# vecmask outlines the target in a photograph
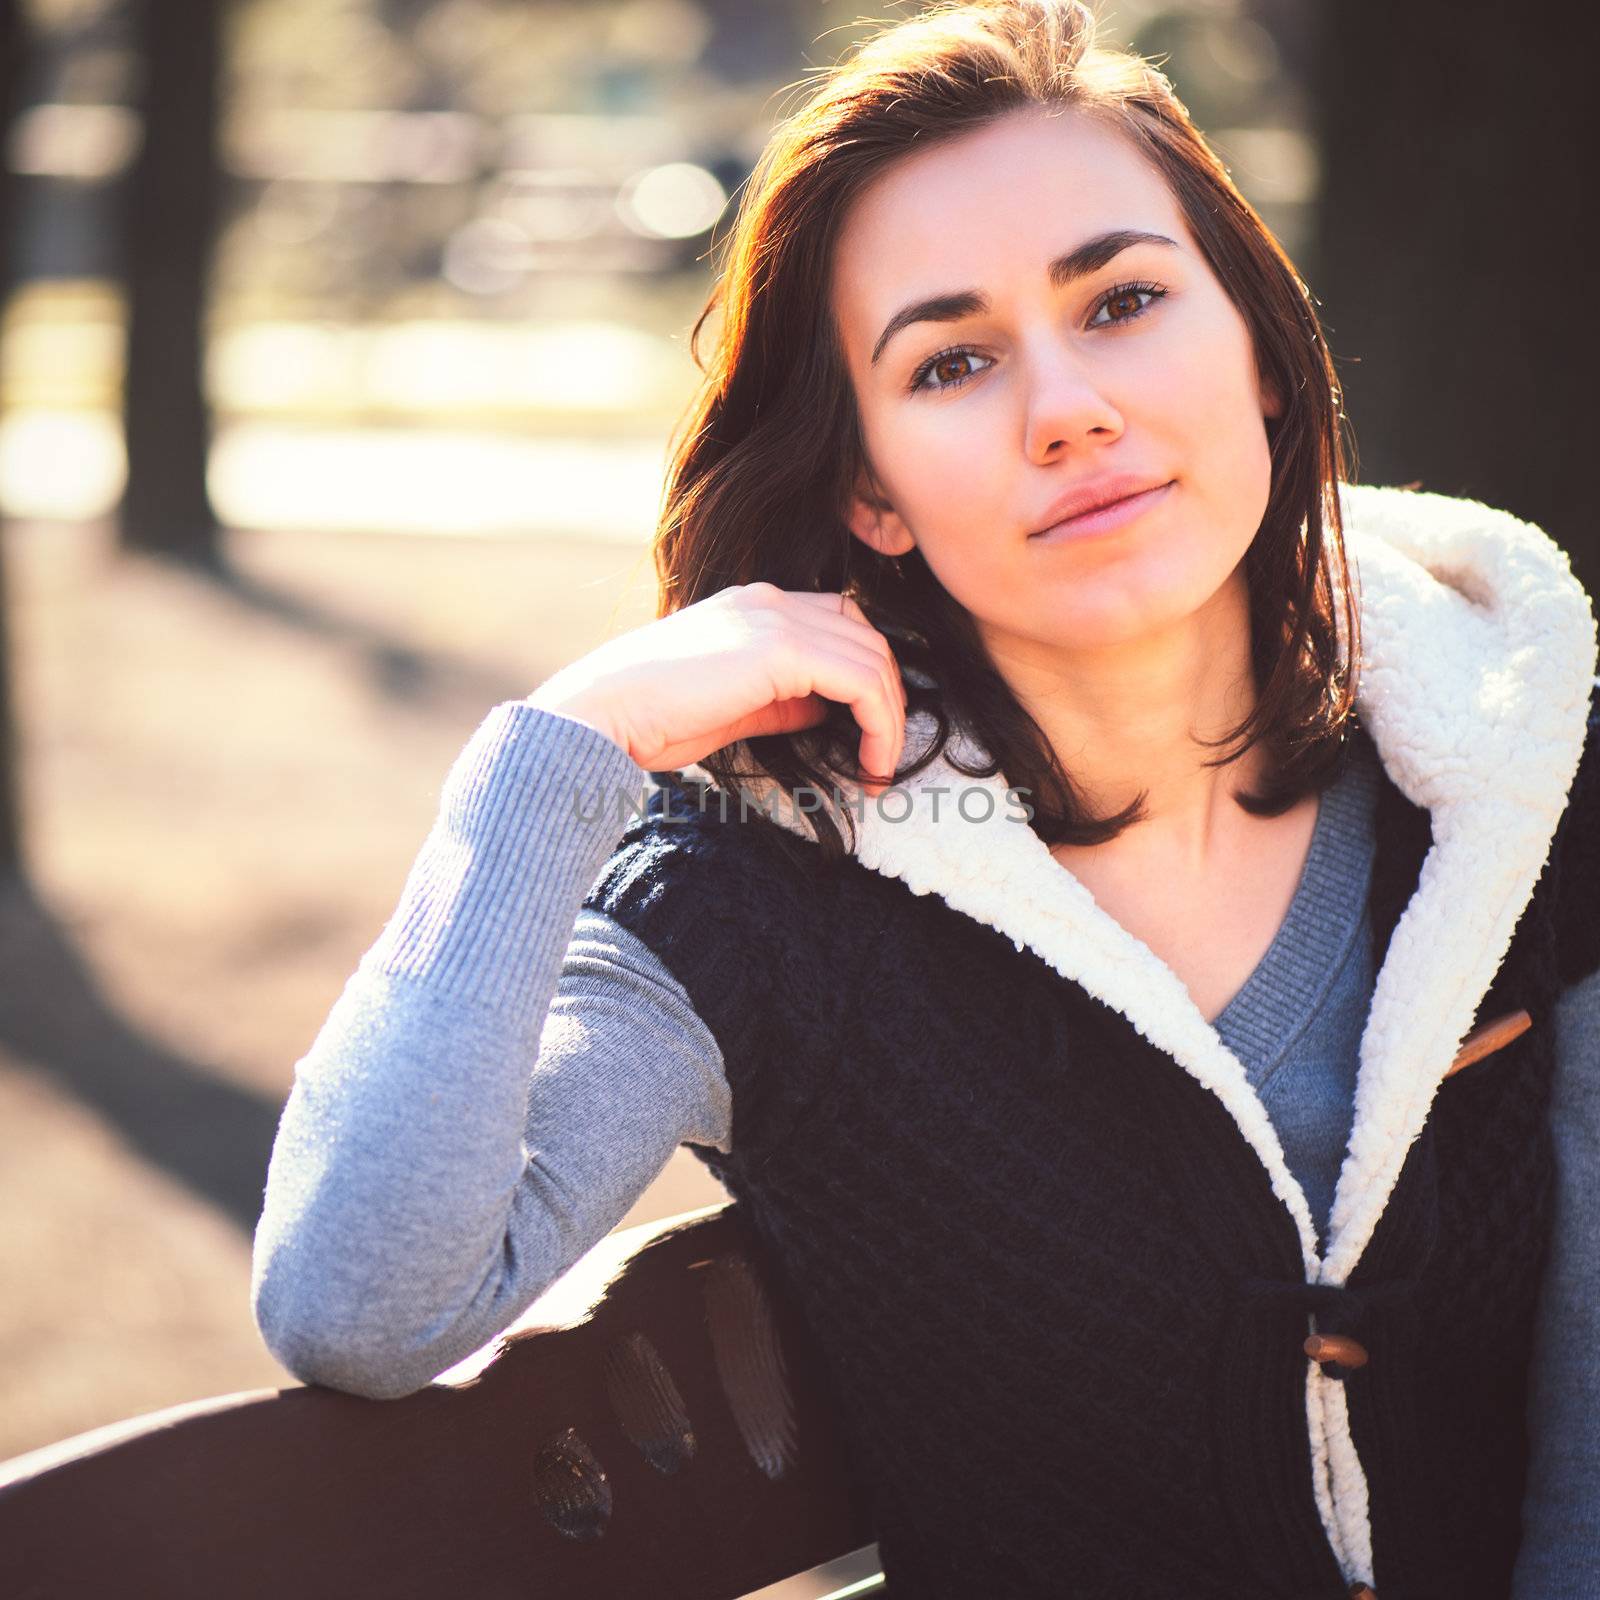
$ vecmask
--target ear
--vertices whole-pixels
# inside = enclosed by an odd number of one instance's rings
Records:
[[[846,509],[846,521],[852,533],[865,544],[887,557],[901,556],[915,548],[915,541],[909,530],[883,495],[870,471],[864,467],[858,475],[855,490]]]
[[[1260,404],[1263,417],[1267,419],[1275,419],[1282,416],[1285,408],[1282,397],[1276,385],[1266,378],[1261,378],[1258,388]]]

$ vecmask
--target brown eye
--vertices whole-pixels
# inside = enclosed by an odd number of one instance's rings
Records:
[[[960,348],[942,351],[928,359],[913,376],[909,386],[911,391],[943,392],[958,387],[980,373],[984,368],[973,369],[973,361],[979,361],[992,364],[991,360],[970,349]]]
[[[1167,291],[1154,283],[1123,283],[1108,291],[1098,303],[1097,317],[1089,326],[1104,327],[1130,322],[1145,314],[1156,301],[1165,298]],[[1098,312],[1111,312],[1114,308],[1121,308],[1116,314],[1107,316],[1105,320],[1099,320]]]

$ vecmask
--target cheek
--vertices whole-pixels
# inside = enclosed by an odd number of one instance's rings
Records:
[[[1243,556],[1266,512],[1271,489],[1272,471],[1271,451],[1257,397],[1251,392],[1238,396],[1226,431],[1219,431],[1208,443],[1207,459],[1211,467],[1198,487],[1218,559]]]
[[[1267,446],[1253,355],[1246,326],[1236,316],[1218,310],[1201,336],[1181,341],[1164,353],[1160,382],[1154,389],[1171,428],[1182,438],[1194,467],[1223,474],[1251,473]]]
[[[925,415],[912,405],[902,423],[868,440],[872,458],[897,510],[931,561],[959,559],[968,545],[992,548],[993,540],[1015,515],[1016,474],[998,431],[1005,424],[994,406],[951,407],[928,407]]]
[[[1265,513],[1271,485],[1271,456],[1247,329],[1234,318],[1220,316],[1209,339],[1196,340],[1173,354],[1161,402],[1167,431],[1184,475],[1187,500],[1207,530],[1204,545],[1213,564],[1242,557]]]

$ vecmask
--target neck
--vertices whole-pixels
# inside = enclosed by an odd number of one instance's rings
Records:
[[[1235,823],[1252,820],[1235,803],[1232,795],[1255,782],[1262,753],[1258,747],[1229,767],[1204,766],[1220,752],[1197,741],[1218,737],[1242,720],[1255,705],[1247,592],[1241,567],[1205,606],[1170,628],[1129,641],[1090,650],[1039,648],[1033,641],[990,641],[991,658],[1019,701],[1036,720],[1088,804],[1100,815],[1116,812],[1142,793],[1146,820],[1118,839],[1186,866],[1203,866]]]

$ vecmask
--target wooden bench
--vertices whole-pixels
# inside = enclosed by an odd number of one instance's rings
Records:
[[[726,1203],[608,1237],[489,1349],[407,1398],[377,1402],[314,1386],[237,1393],[151,1413],[0,1464],[0,1593],[12,1600],[66,1597],[340,1597],[605,1600],[730,1600],[872,1545],[865,1497],[852,1482],[820,1372],[802,1325],[771,1278],[736,1206]],[[848,1591],[886,1593],[878,1583]]]

